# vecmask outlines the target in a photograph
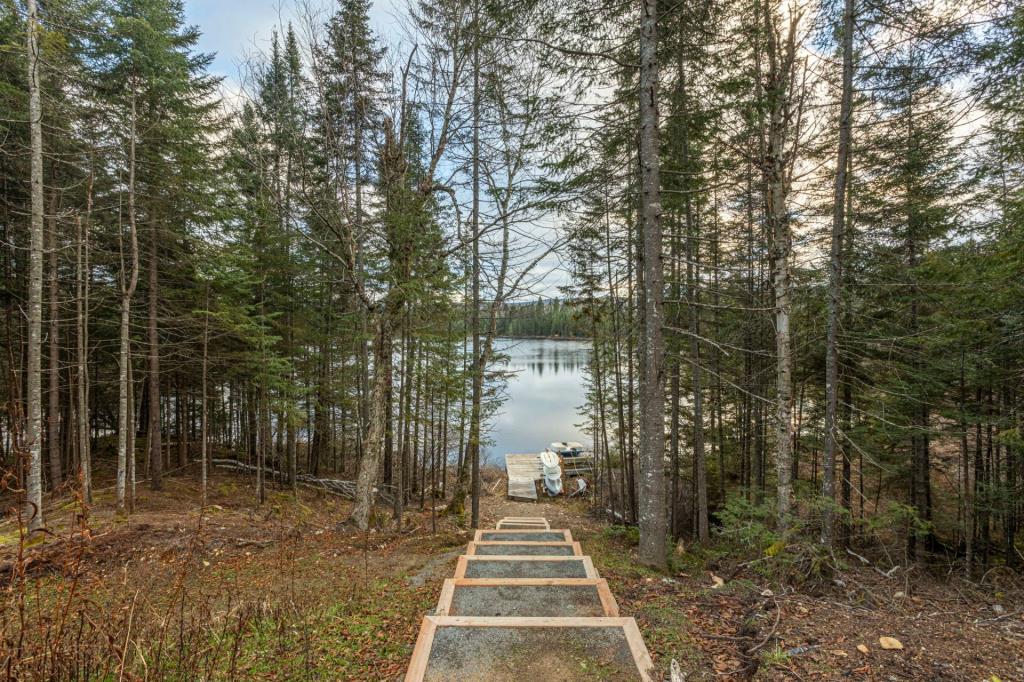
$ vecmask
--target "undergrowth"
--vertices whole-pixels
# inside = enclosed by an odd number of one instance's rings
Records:
[[[0,664],[7,680],[81,680],[384,679],[398,675],[407,661],[420,617],[436,597],[434,587],[410,588],[400,573],[389,570],[379,577],[366,572],[358,555],[350,563],[339,559],[352,537],[318,535],[312,542],[301,520],[310,516],[310,509],[289,505],[301,522],[269,549],[226,556],[208,546],[203,519],[182,538],[179,550],[152,548],[155,552],[124,562],[120,570],[98,572],[86,553],[93,530],[84,523],[51,540],[52,546],[65,548],[41,572],[24,552],[29,539],[22,533],[17,556],[5,578],[0,611]]]

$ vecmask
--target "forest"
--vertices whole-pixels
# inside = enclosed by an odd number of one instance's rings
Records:
[[[975,659],[950,662],[952,670],[879,662],[860,679],[1020,679],[1024,550],[1024,5],[1000,0],[724,0],[605,2],[562,0],[417,0],[393,5],[387,30],[376,26],[371,0],[298,0],[280,3],[276,20],[256,42],[239,35],[238,77],[216,74],[184,0],[0,0],[0,339],[0,502],[1,659],[8,679],[271,679],[276,659],[281,679],[396,679],[411,652],[414,628],[439,582],[423,568],[510,508],[480,452],[507,392],[499,337],[586,338],[591,346],[579,416],[595,461],[586,496],[549,503],[607,551],[609,577],[751,579],[751,597],[687,592],[704,608],[747,617],[757,600],[765,623],[717,631],[687,654],[650,608],[658,583],[626,590],[660,672],[673,660],[728,679],[800,679],[813,672],[785,632],[785,590],[863,590],[840,600],[896,616],[877,591],[931,594],[938,614],[982,607]],[[274,602],[197,578],[221,550],[231,554],[230,580],[275,593]],[[328,625],[333,608],[387,643]],[[348,567],[329,578],[316,564],[330,555]],[[353,647],[327,662],[321,640]],[[398,611],[368,622],[380,598]],[[412,599],[397,574],[419,575]]]
[[[548,338],[587,338],[590,331],[583,316],[573,301],[558,299],[546,300],[539,298],[535,301],[511,303],[503,307],[498,314],[497,335],[515,338],[541,337]]]

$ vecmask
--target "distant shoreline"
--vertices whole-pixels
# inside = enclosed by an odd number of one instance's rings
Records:
[[[580,336],[549,336],[517,335],[504,334],[500,335],[497,335],[496,338],[504,338],[518,340],[539,340],[562,341],[590,341],[590,337]]]

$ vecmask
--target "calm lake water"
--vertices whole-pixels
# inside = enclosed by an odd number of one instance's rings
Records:
[[[506,382],[506,399],[490,426],[488,437],[492,443],[485,448],[484,461],[503,466],[505,453],[540,453],[550,442],[570,440],[590,445],[591,439],[576,426],[582,419],[577,410],[584,401],[584,370],[589,358],[590,344],[584,341],[566,340],[523,340],[498,338],[498,348],[509,358],[505,369],[515,374]]]

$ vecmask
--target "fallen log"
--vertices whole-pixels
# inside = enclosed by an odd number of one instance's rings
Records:
[[[351,500],[355,500],[356,490],[356,485],[354,481],[326,478],[319,478],[305,473],[301,473],[296,476],[296,481],[302,485],[322,491]],[[217,468],[251,474],[255,475],[261,469],[257,466],[242,462],[236,459],[217,458],[210,461]],[[385,489],[391,486],[377,486],[376,491],[379,502],[386,505],[392,505],[394,499],[392,491]],[[284,481],[287,477],[285,473],[269,467],[264,466],[262,470],[264,475]]]

